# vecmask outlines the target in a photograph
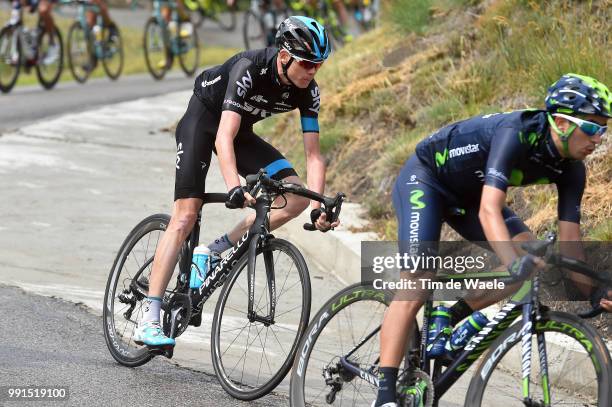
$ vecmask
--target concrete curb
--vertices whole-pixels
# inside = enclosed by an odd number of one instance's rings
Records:
[[[350,228],[362,228],[366,223],[364,219],[364,209],[357,203],[343,203],[340,219],[341,224],[336,230],[325,233],[305,231],[302,224],[311,222],[309,216],[310,210],[306,210],[297,218],[278,229],[278,235],[287,236],[310,260],[319,264],[323,270],[328,270],[343,283],[347,285],[361,281],[361,266],[360,262],[361,248],[361,241],[378,239],[375,233],[367,232],[351,232]]]

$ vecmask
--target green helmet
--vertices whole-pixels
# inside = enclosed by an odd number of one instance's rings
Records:
[[[570,73],[564,75],[557,81],[549,87],[545,102],[547,110],[552,113],[583,114],[590,114],[612,118],[611,108],[612,102],[612,95],[607,87],[602,83],[591,77]]]

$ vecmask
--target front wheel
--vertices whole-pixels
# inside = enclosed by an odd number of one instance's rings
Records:
[[[612,378],[612,365],[609,353],[604,342],[596,330],[575,316],[560,312],[545,312],[542,319],[536,323],[535,332],[543,336],[547,358],[548,377],[544,378],[540,377],[542,352],[538,349],[537,335],[532,335],[532,360],[522,360],[520,331],[522,327],[521,323],[514,324],[492,343],[471,381],[466,398],[466,406],[489,406],[522,407],[527,383],[522,380],[521,368],[530,362],[531,370],[528,396],[534,406],[589,406],[608,407],[612,405],[612,389],[610,385]],[[550,386],[550,394],[543,389]]]
[[[146,22],[144,33],[143,44],[146,64],[149,71],[155,80],[161,80],[170,68],[172,63],[172,56],[170,48],[169,37],[167,28],[161,25],[156,18],[152,17]]]
[[[86,30],[80,23],[75,21],[69,29],[67,45],[68,50],[67,54],[68,64],[70,70],[75,80],[80,83],[84,83],[88,78],[94,67],[94,62],[92,44],[89,37],[92,34]]]
[[[0,30],[0,91],[3,93],[8,93],[14,87],[19,75],[21,64],[21,42],[19,36],[19,31],[16,26],[6,26]]]
[[[59,80],[63,69],[63,53],[64,53],[62,36],[56,25],[50,34],[43,28],[39,27],[38,46],[38,61],[36,65],[36,71],[38,79],[42,86],[48,90],[53,88]],[[55,58],[51,57],[55,54]]]
[[[218,299],[212,329],[212,353],[215,372],[223,388],[233,397],[243,400],[251,400],[264,396],[274,389],[288,373],[297,350],[297,345],[306,328],[309,319],[311,299],[311,288],[307,266],[300,252],[290,243],[284,240],[273,238],[257,249],[255,273],[254,291],[249,294],[247,276],[247,253],[239,260]],[[248,316],[248,304],[251,293],[254,314]],[[275,315],[271,318],[270,307],[271,302],[275,302]],[[269,278],[276,285],[269,285]]]

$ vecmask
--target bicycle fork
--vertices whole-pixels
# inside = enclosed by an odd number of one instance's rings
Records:
[[[521,336],[522,372],[522,380],[523,402],[525,406],[535,406],[550,407],[550,389],[548,377],[547,355],[545,338],[542,332],[535,333],[535,326],[539,318],[539,311],[534,312],[534,303],[523,304],[523,313],[522,317],[523,325],[519,335]],[[540,369],[540,377],[542,385],[543,399],[543,404],[533,400],[529,397],[530,391],[531,359],[532,353],[532,334],[536,334],[538,349]]]
[[[247,316],[250,322],[262,322],[266,327],[274,324],[276,301],[276,295],[275,276],[273,254],[271,250],[265,250],[265,242],[268,236],[267,215],[272,202],[269,197],[262,197],[263,203],[256,208],[256,218],[255,225],[260,225],[258,231],[253,231],[255,235],[250,241],[248,251],[247,273],[248,287],[248,312]],[[258,314],[255,308],[255,276],[257,248],[261,244],[265,267],[269,300],[268,314],[264,316]],[[256,220],[261,218],[261,223]]]

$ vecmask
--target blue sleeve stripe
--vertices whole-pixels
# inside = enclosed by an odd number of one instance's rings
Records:
[[[301,117],[301,123],[303,132],[319,132],[319,128],[318,119],[315,117]]]
[[[284,169],[286,169],[293,168],[291,164],[288,160],[284,159],[280,159],[271,163],[265,167],[265,168],[267,172],[268,176],[272,176]]]

